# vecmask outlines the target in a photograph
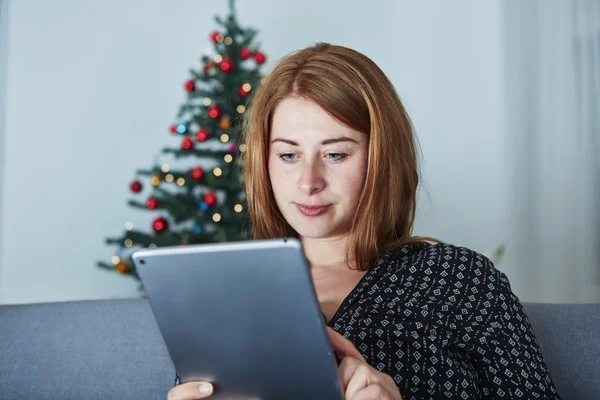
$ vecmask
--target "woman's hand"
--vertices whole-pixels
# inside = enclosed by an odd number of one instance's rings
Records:
[[[211,383],[207,382],[188,382],[172,387],[169,392],[168,391],[167,400],[187,400],[204,399],[210,397],[213,393],[213,387]]]
[[[339,367],[338,372],[342,385],[344,393],[344,400],[402,400],[402,397],[397,386],[390,376],[377,370],[366,363],[358,350],[354,347],[353,343],[342,336],[331,328],[327,327],[330,340],[334,349],[338,354],[342,361]]]

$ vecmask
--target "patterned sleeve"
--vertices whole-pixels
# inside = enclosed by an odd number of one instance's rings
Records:
[[[389,265],[389,271],[380,275],[359,297],[351,313],[337,321],[334,327],[352,341],[370,365],[393,378],[405,400],[449,398],[456,399],[496,399],[501,398],[524,399],[534,398],[559,399],[531,326],[518,299],[512,292],[507,277],[495,268],[489,259],[469,249],[442,244],[422,247],[422,251],[411,253],[404,247]]]
[[[536,398],[555,399],[559,398],[542,355],[533,330],[520,302],[511,289],[509,281],[505,274],[495,269],[491,261],[482,255],[464,248],[454,248],[457,253],[458,277],[470,277],[462,281],[461,295],[457,296],[453,305],[454,315],[451,319],[455,332],[456,347],[462,350],[476,373],[484,399],[506,398]],[[465,271],[459,271],[462,265]]]

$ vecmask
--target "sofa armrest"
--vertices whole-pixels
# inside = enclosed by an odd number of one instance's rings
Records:
[[[562,399],[600,399],[600,304],[547,304],[523,303],[524,309],[532,325],[550,372],[551,376]]]
[[[4,305],[0,309],[0,399],[83,399],[165,399],[168,390],[172,387],[175,371],[147,300],[109,300],[23,305]]]

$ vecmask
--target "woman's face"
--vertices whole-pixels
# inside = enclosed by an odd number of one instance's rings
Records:
[[[268,170],[277,206],[286,220],[301,237],[314,238],[333,238],[347,234],[356,211],[360,195],[363,187],[367,168],[368,136],[343,125],[329,115],[315,103],[301,98],[288,98],[280,102],[274,112],[270,135]]]

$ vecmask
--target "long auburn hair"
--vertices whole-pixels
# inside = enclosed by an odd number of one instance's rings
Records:
[[[282,59],[260,84],[253,94],[244,118],[242,140],[245,147],[243,155],[245,187],[253,239],[267,239],[298,236],[278,209],[269,179],[268,167],[270,129],[275,109],[284,98],[294,96],[314,102],[340,123],[369,136],[368,162],[365,183],[348,235],[346,254],[346,263],[360,270],[368,270],[373,265],[378,253],[404,244],[434,239],[412,236],[412,230],[415,216],[419,175],[416,139],[411,121],[392,84],[380,68],[368,57],[352,49],[326,43],[319,43],[295,52]]]

